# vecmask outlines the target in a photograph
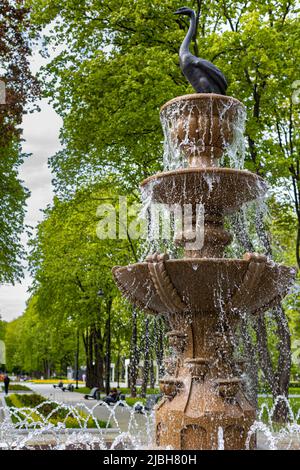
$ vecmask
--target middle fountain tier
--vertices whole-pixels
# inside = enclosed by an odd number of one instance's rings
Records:
[[[163,447],[170,446],[176,449],[217,449],[220,432],[226,449],[245,449],[248,445],[253,448],[256,442],[247,443],[247,434],[255,419],[255,410],[248,401],[242,388],[239,369],[234,356],[235,343],[232,339],[239,321],[240,314],[258,314],[277,304],[286,294],[295,276],[295,270],[275,263],[262,255],[246,253],[242,259],[224,258],[224,251],[233,238],[224,225],[224,217],[238,210],[246,203],[264,197],[268,188],[261,177],[244,170],[219,167],[220,159],[236,145],[237,133],[241,132],[241,116],[245,115],[244,106],[236,99],[221,95],[209,94],[194,94],[177,98],[163,105],[161,114],[165,135],[177,161],[177,168],[158,174],[145,180],[141,185],[143,197],[155,204],[191,206],[189,221],[176,233],[175,242],[183,247],[183,259],[170,259],[167,253],[149,255],[146,261],[125,267],[114,267],[113,272],[118,288],[132,303],[147,313],[167,315],[170,331],[167,336],[174,355],[166,365],[166,375],[161,381],[161,390],[165,395],[156,408],[156,445]],[[201,244],[195,244],[193,237],[197,229],[199,207],[203,207]]]

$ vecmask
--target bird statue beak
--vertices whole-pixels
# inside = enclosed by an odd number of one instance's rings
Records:
[[[182,13],[180,12],[182,11],[178,10],[173,13],[176,15],[178,15]]]

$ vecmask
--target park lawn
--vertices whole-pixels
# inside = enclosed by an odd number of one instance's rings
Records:
[[[300,398],[296,397],[298,398],[289,398],[289,401],[290,405],[295,417],[300,409]],[[260,410],[263,404],[266,403],[269,410],[271,410],[272,407],[274,402],[272,398],[271,397],[263,398],[265,397],[260,397],[258,398],[259,410]],[[268,415],[266,410],[264,410],[262,417],[262,421],[266,423],[268,422]],[[300,424],[300,416],[296,423]]]
[[[16,414],[11,414],[11,418],[14,424],[22,430],[26,427],[23,421],[26,420],[26,425],[30,428],[40,428],[40,423],[43,422],[43,418],[45,418],[47,422],[56,426],[60,423],[64,423],[67,428],[83,428],[88,415],[81,410],[77,410],[76,418],[72,413],[69,415],[69,409],[62,407],[61,408],[55,403],[49,403],[47,399],[38,394],[22,395],[13,394],[5,398],[7,406],[10,408],[15,408]],[[86,428],[96,428],[97,424],[91,416],[86,423]],[[97,420],[98,426],[101,428],[111,427],[104,420]],[[37,406],[39,410],[35,410]],[[20,412],[16,410],[20,408]],[[51,417],[47,417],[51,414]]]
[[[293,394],[295,395],[299,395],[300,397],[300,387],[296,387],[292,386],[294,387],[289,387],[289,395]],[[271,395],[271,393],[270,389],[266,388],[259,390],[259,394],[264,394]]]
[[[28,387],[24,385],[16,384],[10,384],[9,387],[9,391],[26,391],[31,392],[32,390]],[[5,388],[3,385],[2,388],[3,392],[5,389]]]
[[[292,395],[292,394],[296,395],[300,395],[300,387],[290,387],[289,390],[289,394]]]
[[[126,403],[130,406],[134,406],[136,403],[140,403],[145,406],[147,398],[140,398],[138,397],[134,398],[130,397],[126,397],[125,399]],[[82,388],[73,390],[76,392],[79,393],[89,394],[90,392],[90,388],[84,387]],[[125,394],[122,390],[125,390],[129,392],[129,389],[121,389],[121,393]],[[102,399],[105,395],[105,393],[103,393],[103,396]],[[100,401],[101,399],[101,394],[100,396]]]
[[[85,394],[85,395],[90,393],[91,389],[87,387],[81,387],[77,389],[75,387],[73,391],[78,393]]]
[[[74,389],[75,392],[85,394],[89,394],[91,389],[87,387],[81,387],[78,389]],[[131,391],[129,388],[118,388],[121,394],[128,395],[130,395]],[[159,389],[147,389],[147,395],[158,394],[160,393]],[[138,396],[141,392],[141,389],[138,388],[137,391]],[[101,393],[104,394],[104,392]]]
[[[74,393],[75,392],[83,394],[89,394],[91,390],[90,388],[86,387],[81,387],[78,389],[74,389]],[[289,390],[289,394],[295,394],[299,395],[299,400],[300,398],[300,388],[290,388]],[[147,395],[155,394],[159,394],[160,393],[159,389],[148,389],[147,391]],[[130,395],[130,391],[131,392],[129,388],[119,388],[120,392],[125,395]],[[139,396],[140,392],[140,389],[137,389],[137,393]],[[261,401],[266,399],[262,397],[258,399]],[[273,399],[269,398],[267,399],[273,401],[271,400]],[[104,394],[104,392],[101,393]]]
[[[145,405],[147,400],[146,398],[141,398],[135,397],[137,398],[127,397],[125,400],[127,405],[131,406],[132,408],[135,404],[140,403],[141,405]]]
[[[147,395],[158,394],[160,393],[160,390],[157,388],[147,388]],[[131,389],[129,388],[120,388],[121,393],[126,395],[130,395],[131,393]],[[137,387],[136,391],[138,396],[139,395],[141,394],[141,388],[139,387]]]
[[[65,380],[55,379],[47,379],[43,380],[37,379],[34,379],[29,381],[29,382],[35,384],[56,384],[56,385],[60,382],[62,382],[64,384],[76,384],[76,382],[75,380],[71,380],[63,379]],[[82,381],[78,381],[78,384],[84,384],[84,382]]]

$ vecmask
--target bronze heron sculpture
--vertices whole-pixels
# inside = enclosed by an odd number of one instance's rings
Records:
[[[179,54],[180,60],[180,66],[183,73],[187,79],[196,91],[198,93],[213,93],[226,95],[227,86],[227,82],[222,72],[212,63],[204,59],[194,56],[190,51],[190,44],[196,32],[196,16],[195,11],[187,7],[181,7],[174,14],[181,15],[185,15],[190,17],[190,26],[187,34],[180,48]]]

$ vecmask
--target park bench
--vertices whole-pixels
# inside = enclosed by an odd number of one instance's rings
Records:
[[[113,401],[112,400],[108,401],[108,404],[114,404],[118,402],[119,401],[124,401],[125,399],[125,395],[120,392],[118,392],[118,393],[115,397]],[[103,401],[107,401],[105,399],[105,397]]]
[[[63,382],[59,382],[57,385],[53,385],[53,387],[56,389],[57,388],[63,391],[64,391],[64,386]]]
[[[100,394],[100,392],[99,388],[95,387],[90,391],[90,393],[85,395],[84,398],[87,399],[91,398],[92,399],[98,399]]]
[[[66,388],[62,382],[61,382],[57,385],[53,385],[54,388],[57,388],[64,392],[67,390],[73,392],[74,390],[74,386],[72,384],[68,384]]]
[[[104,398],[103,399],[102,401],[107,404],[110,405],[114,405],[118,402],[120,401],[124,401],[125,399],[125,395],[120,392],[118,392],[118,393],[112,400],[112,397],[108,396]],[[121,402],[120,405],[120,406],[124,406]]]

